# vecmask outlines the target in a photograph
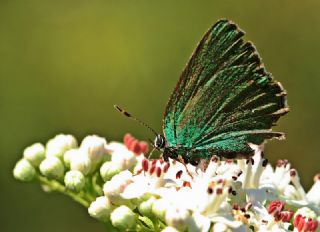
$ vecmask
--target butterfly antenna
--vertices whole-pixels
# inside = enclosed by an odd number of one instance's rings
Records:
[[[126,111],[118,106],[119,105],[114,105],[114,108],[125,116],[132,119],[136,121],[140,124],[142,125],[148,129],[156,136],[159,134],[147,124],[130,114]]]

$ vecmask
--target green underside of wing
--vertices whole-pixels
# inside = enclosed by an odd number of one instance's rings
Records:
[[[265,70],[253,45],[242,40],[243,32],[238,29],[236,25],[226,20],[221,20],[208,31],[200,42],[183,72],[166,108],[163,130],[169,146],[191,148],[204,151],[199,156],[209,156],[213,153],[224,156],[237,153],[247,154],[252,153],[248,143],[260,144],[266,139],[270,139],[274,137],[281,137],[282,133],[274,133],[269,129],[274,125],[281,115],[285,114],[288,110],[286,105],[285,92],[279,83],[273,80],[271,74]]]

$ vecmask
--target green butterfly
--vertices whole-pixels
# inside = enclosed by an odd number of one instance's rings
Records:
[[[154,147],[162,152],[164,160],[171,158],[181,160],[186,163],[196,164],[203,159],[209,159],[215,155],[229,159],[233,158],[250,157],[254,152],[248,143],[261,144],[267,139],[276,138],[280,139],[284,138],[284,134],[279,132],[272,132],[271,128],[281,116],[289,111],[286,101],[286,92],[279,82],[274,81],[271,74],[266,71],[256,50],[252,43],[243,40],[244,32],[239,29],[237,25],[228,20],[222,19],[212,26],[202,38],[183,71],[166,107],[163,122],[163,135],[157,133],[143,122],[138,121],[148,127],[155,134]],[[127,116],[133,117],[129,114],[116,105],[116,108]]]

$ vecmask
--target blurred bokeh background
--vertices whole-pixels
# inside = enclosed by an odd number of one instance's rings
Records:
[[[181,71],[198,41],[210,25],[222,17],[231,19],[247,32],[246,38],[253,41],[261,55],[267,68],[287,89],[291,112],[280,120],[277,130],[286,132],[288,140],[268,142],[266,150],[267,157],[274,163],[278,159],[289,159],[301,175],[302,182],[307,189],[313,182],[312,178],[320,170],[320,153],[318,148],[320,141],[320,58],[320,2],[311,0],[299,1],[283,0],[251,1],[141,1],[118,1],[96,0],[86,1],[0,0],[0,155],[0,196],[1,202],[0,231],[79,231],[104,231],[103,226],[89,217],[85,209],[61,194],[45,194],[37,184],[22,184],[14,180],[11,173],[15,163],[21,156],[24,148],[34,142],[44,142],[61,132],[74,134],[80,140],[87,134],[97,134],[111,140],[121,140],[124,133],[130,132],[141,139],[153,138],[151,134],[144,128],[114,112],[113,104],[117,103],[154,127],[157,131],[161,131],[163,110]]]

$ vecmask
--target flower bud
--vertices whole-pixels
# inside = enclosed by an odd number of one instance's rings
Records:
[[[75,138],[71,135],[68,135],[60,134],[51,139],[50,139],[46,145],[46,157],[57,156],[55,157],[62,158],[62,157],[64,153],[64,152],[70,149],[78,147],[77,146],[77,142]]]
[[[25,159],[20,159],[16,164],[13,171],[13,174],[15,178],[21,181],[30,181],[35,177],[36,173],[35,169],[30,163],[30,162]]]
[[[24,158],[30,162],[34,167],[38,167],[41,162],[45,157],[45,150],[44,146],[40,143],[36,143],[26,148],[23,153]]]
[[[105,154],[106,154],[106,143],[107,145],[106,139],[95,135],[91,135],[84,138],[81,144],[80,149],[88,154],[89,159],[93,162],[96,163],[100,162]]]
[[[108,181],[109,180],[115,175],[121,172],[122,170],[121,166],[119,164],[108,161],[101,166],[100,171],[101,176],[104,181]]]
[[[165,217],[166,224],[175,228],[180,231],[182,231],[186,230],[187,226],[187,221],[189,220],[190,216],[190,212],[186,209],[182,208],[170,207],[167,211]]]
[[[127,170],[125,170],[114,176],[111,180],[106,182],[103,187],[103,191],[105,195],[109,197],[113,204],[117,204],[120,205],[128,202],[127,200],[122,198],[121,194],[127,186],[131,183],[132,183],[132,173]]]
[[[113,226],[123,231],[128,230],[135,228],[136,224],[136,216],[132,210],[126,206],[123,205],[115,209],[111,214],[111,221]]]
[[[63,177],[64,173],[64,166],[60,159],[54,156],[50,157],[48,157],[41,162],[39,168],[40,168],[40,172],[45,176],[49,178],[56,179],[60,179]]]
[[[77,192],[81,191],[84,188],[85,184],[85,178],[83,174],[79,171],[75,170],[70,170],[72,171],[67,172],[64,178],[65,186],[69,189],[74,191]]]
[[[67,151],[66,151],[63,156],[63,160],[65,165],[66,165],[66,167],[70,168],[70,164],[71,160],[74,156],[76,156],[80,154],[79,149],[71,149]]]
[[[72,156],[70,162],[70,169],[73,170],[77,170],[81,172],[85,175],[87,175],[90,171],[92,166],[92,162],[91,161],[85,153],[81,152],[79,154],[75,155]]]
[[[96,198],[96,200],[90,204],[89,209],[88,207],[88,212],[92,217],[102,221],[108,221],[110,216],[110,214],[114,208],[114,207],[111,203],[107,197],[103,196]]]
[[[157,199],[159,200],[154,201],[152,208],[152,213],[159,219],[164,222],[166,217],[166,213],[170,206],[168,202],[166,200],[162,199]]]
[[[115,163],[116,163],[122,167],[122,170],[128,169],[129,170],[133,168],[136,164],[137,163],[137,159],[133,152],[128,150],[120,149],[119,150],[115,150],[112,154],[112,162]]]
[[[153,203],[154,203],[156,199],[154,197],[150,197],[148,200],[141,202],[139,206],[138,207],[139,212],[144,216],[149,217],[153,216],[152,215],[152,211]]]

